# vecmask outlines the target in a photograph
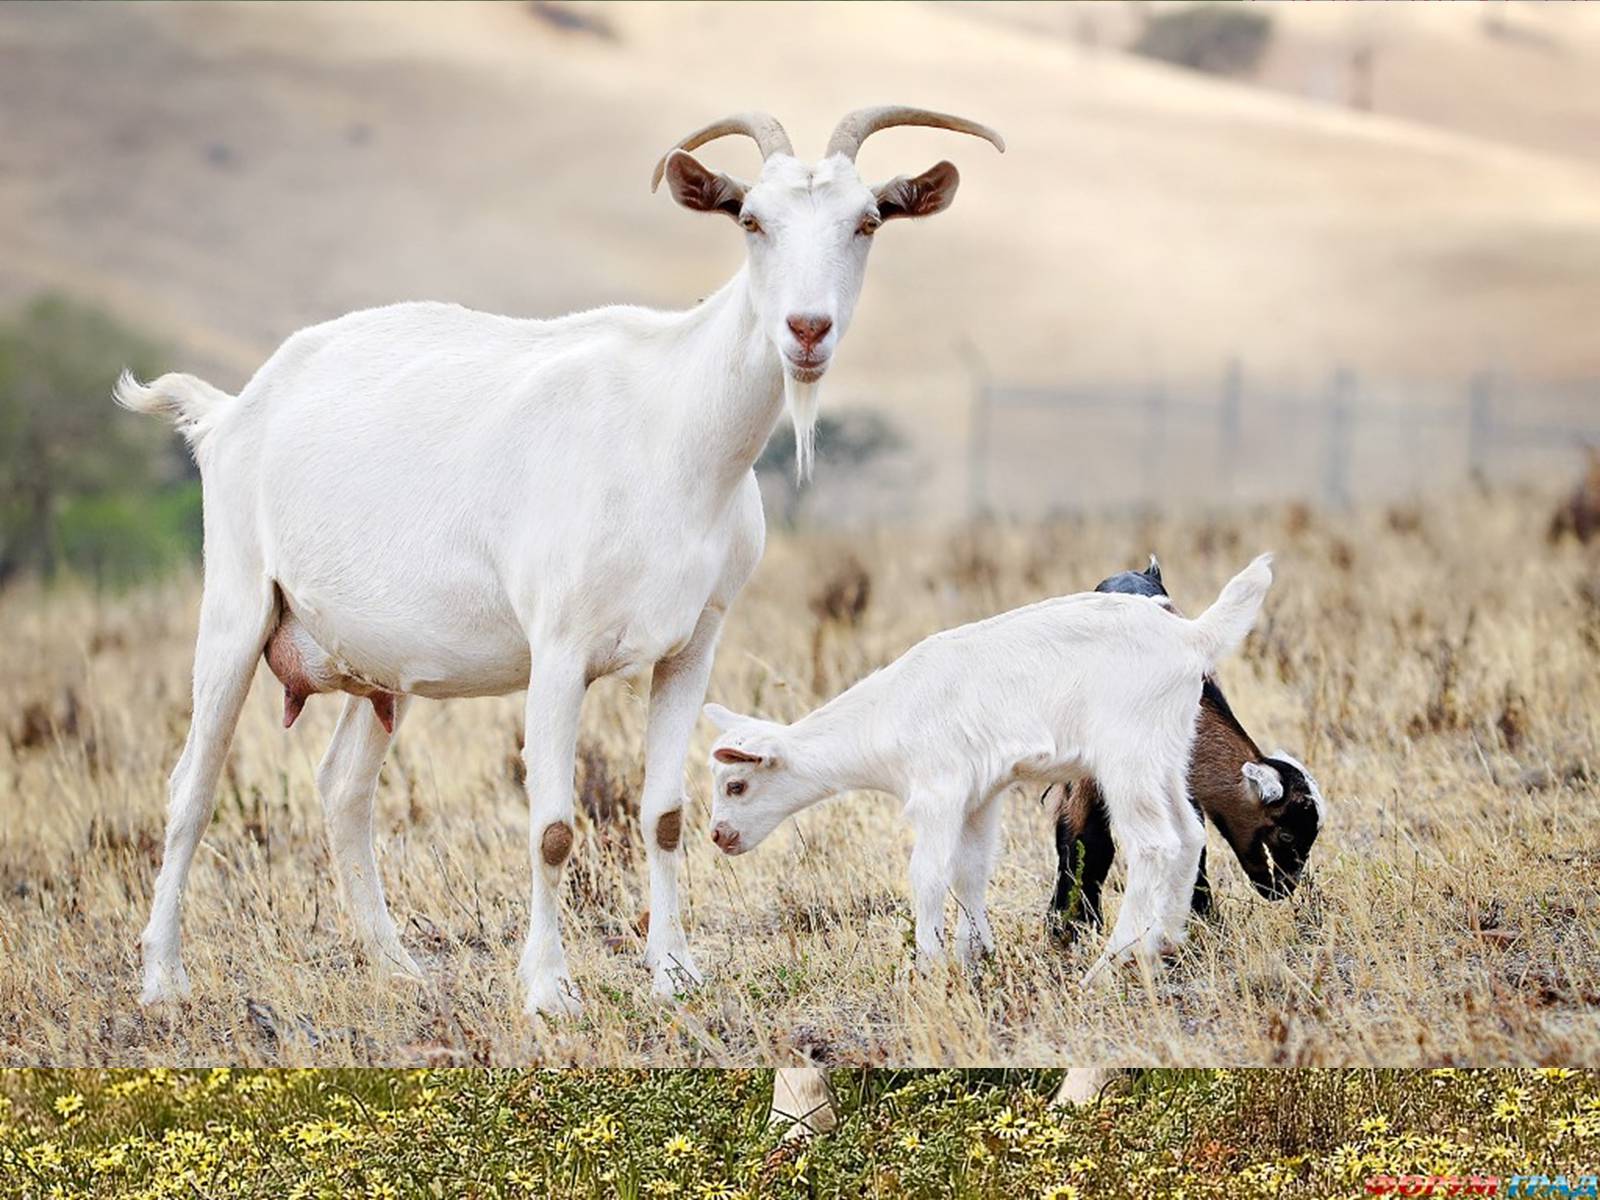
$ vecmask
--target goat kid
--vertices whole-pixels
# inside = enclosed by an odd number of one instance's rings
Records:
[[[1208,676],[1202,688],[1196,737],[1188,772],[1189,795],[1198,812],[1218,828],[1258,893],[1270,901],[1288,897],[1296,888],[1324,820],[1324,802],[1316,782],[1302,763],[1281,750],[1270,756],[1263,754],[1237,719],[1216,681]],[[1101,892],[1116,852],[1103,801],[1093,779],[1083,779],[1062,789],[1057,814],[1058,879],[1051,907],[1050,931],[1064,944],[1073,941],[1080,923],[1097,928],[1101,922]],[[1142,596],[1174,612],[1154,555],[1145,571],[1125,571],[1102,581],[1094,590]],[[1190,907],[1195,915],[1210,911],[1211,895],[1203,849]]]
[[[995,945],[984,902],[997,842],[1002,792],[1014,783],[1063,784],[1090,777],[1098,781],[1112,829],[1131,855],[1128,885],[1115,928],[1086,982],[1112,961],[1134,955],[1151,960],[1180,943],[1205,831],[1187,797],[1186,775],[1203,677],[1242,642],[1254,624],[1271,582],[1270,555],[1261,555],[1227,585],[1211,608],[1191,622],[1133,595],[1086,593],[1049,600],[927,638],[895,661],[788,727],[708,704],[707,713],[723,731],[712,750],[714,842],[729,856],[757,847],[783,819],[837,792],[860,789],[901,796],[916,833],[910,869],[918,965],[925,970],[943,958],[945,894],[951,890],[958,906],[957,951],[968,965]]]
[[[699,980],[680,922],[677,887],[685,759],[724,615],[762,555],[765,526],[753,466],[787,399],[805,472],[818,383],[852,317],[873,235],[884,221],[937,214],[952,202],[959,177],[949,162],[869,188],[853,164],[863,139],[893,125],[936,126],[1003,142],[982,125],[924,110],[885,106],[847,114],[819,163],[801,162],[776,120],[755,112],[713,123],[682,140],[654,169],[682,207],[725,215],[745,232],[747,264],[717,293],[684,313],[615,306],[544,321],[495,316],[445,304],[413,303],[357,312],[291,335],[235,398],[189,375],[169,374],[144,387],[125,374],[115,392],[123,407],[173,417],[192,447],[203,478],[205,578],[195,661],[193,723],[171,781],[166,847],[143,943],[146,1004],[189,993],[179,950],[179,907],[190,864],[212,814],[217,776],[262,652],[286,686],[286,725],[313,691],[349,693],[317,778],[347,909],[369,957],[402,977],[420,975],[387,910],[372,844],[372,810],[379,769],[410,699],[504,694],[526,687],[525,752],[533,874],[528,935],[519,968],[529,1011],[572,1012],[579,1007],[559,932],[558,886],[573,840],[575,746],[584,691],[598,676],[651,676],[642,815],[653,914],[645,954],[659,995]],[[752,137],[765,160],[754,184],[708,170],[686,151],[730,133]]]

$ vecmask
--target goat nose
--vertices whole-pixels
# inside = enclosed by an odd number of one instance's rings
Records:
[[[831,330],[833,322],[830,317],[823,315],[795,314],[787,317],[787,324],[791,332],[800,343],[809,349],[825,338]]]
[[[727,823],[719,823],[713,828],[712,837],[715,845],[719,848],[725,850],[730,849],[738,840],[739,836]]]

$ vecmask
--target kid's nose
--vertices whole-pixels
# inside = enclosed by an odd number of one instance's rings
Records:
[[[725,822],[718,822],[712,832],[712,838],[716,846],[725,853],[731,853],[737,846],[740,840],[740,834]]]

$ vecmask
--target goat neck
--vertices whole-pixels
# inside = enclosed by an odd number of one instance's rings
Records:
[[[714,493],[720,502],[733,492],[756,462],[782,413],[784,399],[782,369],[778,354],[762,330],[750,297],[747,269],[742,268],[728,283],[687,313],[676,353],[675,378],[668,389],[675,402],[677,460],[691,476],[715,482]]]

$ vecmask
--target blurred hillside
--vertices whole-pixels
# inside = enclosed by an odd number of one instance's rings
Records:
[[[1486,365],[1527,378],[1600,375],[1593,299],[1600,284],[1600,11],[1579,6],[1273,6],[1266,50],[1248,74],[1217,77],[1124,52],[1139,26],[1167,6],[872,5],[4,5],[0,16],[0,301],[17,302],[47,287],[102,304],[176,348],[178,362],[236,390],[276,342],[299,326],[361,306],[423,296],[533,317],[620,300],[684,307],[735,269],[741,246],[726,223],[686,214],[646,185],[654,159],[684,131],[733,108],[767,108],[784,120],[802,153],[817,152],[838,114],[855,105],[900,99],[974,115],[1005,132],[1009,154],[948,134],[906,130],[872,139],[860,157],[865,174],[881,178],[949,157],[964,170],[959,202],[935,222],[887,230],[823,403],[880,410],[912,441],[920,490],[895,489],[897,511],[922,515],[959,507],[974,362],[1008,382],[1214,381],[1234,355],[1263,376],[1315,383],[1339,365],[1369,376],[1455,384]],[[703,151],[717,167],[752,173],[753,148],[729,141]],[[1366,54],[1364,105],[1351,108],[1351,54]]]

